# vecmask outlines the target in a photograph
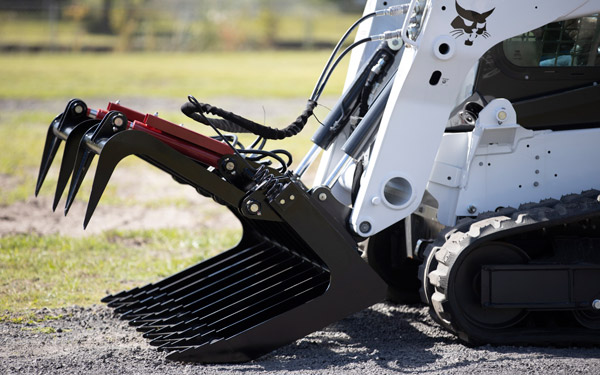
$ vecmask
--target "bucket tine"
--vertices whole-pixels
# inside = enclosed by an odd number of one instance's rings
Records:
[[[47,134],[39,172],[35,190],[35,196],[38,195],[47,174],[58,150],[60,143],[60,139],[54,136],[54,124],[59,124],[64,115],[58,115],[52,122],[48,130]]]
[[[302,277],[310,271],[310,267],[306,262],[295,265],[293,259],[279,259],[280,265],[273,264],[251,275],[244,275],[237,280],[229,280],[229,284],[213,291],[213,288],[199,289],[182,298],[164,303],[172,308],[165,311],[163,306],[160,312],[132,320],[129,324],[137,326],[141,323],[145,323],[146,327],[159,326],[170,323],[170,319],[176,316],[179,320],[183,316],[178,312],[182,309],[189,311],[193,310],[192,315],[197,316],[204,316],[212,314],[226,306],[235,303],[249,295],[265,291],[275,287],[279,288],[295,278]],[[185,303],[192,298],[193,303]]]
[[[87,119],[87,115],[88,109],[86,104],[82,101],[78,99],[72,99],[67,105],[64,112],[56,117],[51,123],[48,129],[43,153],[35,189],[35,195],[38,195],[52,163],[55,157],[62,140],[66,140],[71,131],[80,123]]]
[[[99,124],[91,126],[87,132],[82,136],[80,141],[70,186],[65,207],[65,215],[67,214],[91,164],[95,155],[101,153],[104,143],[112,136],[116,133],[126,129],[127,119],[121,112],[115,111],[110,111],[102,120]],[[86,214],[86,220],[84,223],[84,228],[86,227],[92,214]],[[90,203],[98,204],[94,201],[90,196]],[[99,196],[95,197],[99,200]]]
[[[102,196],[116,166],[121,159],[115,159],[110,153],[100,155],[93,182],[83,224],[84,228],[86,228]]]
[[[52,208],[55,211],[70,177],[76,164],[77,152],[82,138],[88,130],[99,123],[99,120],[94,120],[90,119],[83,122],[76,126],[69,134],[65,142],[65,147],[62,160]]]
[[[124,291],[114,295],[109,295],[102,299],[102,302],[109,303],[109,307],[118,307],[128,302],[128,304],[139,301],[144,296],[151,296],[156,292],[172,285],[178,285],[179,282],[196,277],[199,272],[205,272],[210,269],[223,265],[229,265],[237,259],[251,256],[253,250],[259,247],[264,250],[264,246],[260,244],[253,247],[241,246],[240,251],[236,251],[224,252],[204,261],[202,264],[197,264],[158,282],[141,287],[136,287],[130,290]],[[249,242],[248,240],[242,239],[241,243]]]
[[[201,303],[202,298],[222,294],[230,295],[228,289],[235,289],[235,285],[245,282],[249,282],[257,278],[260,280],[262,274],[276,267],[289,269],[291,262],[271,249],[264,253],[265,258],[258,261],[252,261],[252,259],[246,259],[240,262],[233,264],[228,267],[228,273],[223,275],[217,273],[200,278],[177,290],[166,289],[164,294],[158,295],[151,299],[159,303],[153,305],[149,305],[150,300],[146,300],[127,306],[127,309],[136,309],[132,314],[140,314],[147,315],[155,310],[163,310],[165,306],[176,306],[187,305],[187,302],[193,301],[196,304]],[[124,310],[115,309],[116,312],[123,312]]]
[[[88,170],[93,160],[94,153],[87,149],[84,144],[85,140],[82,140],[82,144],[80,145],[75,163],[75,167],[71,181],[64,210],[64,214],[67,215],[70,208]]]
[[[109,295],[102,298],[101,301],[103,303],[107,303],[109,307],[118,306],[118,304],[120,300],[124,300],[131,297],[134,294],[140,291],[142,289],[138,287],[137,287],[127,291],[123,291],[118,293],[114,295]],[[111,305],[112,302],[115,305]]]

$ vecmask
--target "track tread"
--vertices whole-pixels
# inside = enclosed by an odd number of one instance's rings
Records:
[[[599,344],[600,340],[583,336],[583,343],[575,333],[571,336],[562,332],[555,334],[540,334],[540,332],[521,335],[513,343],[503,337],[495,341],[492,334],[483,339],[458,323],[455,315],[460,314],[460,311],[455,312],[448,298],[448,285],[452,276],[452,268],[456,261],[465,250],[489,240],[497,241],[512,233],[538,229],[542,226],[548,227],[559,224],[578,221],[587,216],[600,216],[600,190],[589,190],[578,194],[565,195],[560,200],[549,199],[536,203],[523,204],[518,209],[510,208],[495,212],[481,214],[477,218],[463,220],[440,236],[426,251],[426,260],[434,253],[437,266],[427,273],[423,265],[419,275],[423,283],[425,276],[436,291],[430,296],[426,296],[422,288],[421,296],[430,306],[431,313],[435,320],[462,340],[472,344],[533,344],[542,345]]]

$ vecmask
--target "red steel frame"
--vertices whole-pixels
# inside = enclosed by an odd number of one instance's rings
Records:
[[[145,132],[160,140],[185,155],[200,162],[214,167],[218,167],[218,161],[222,156],[233,153],[231,147],[227,144],[193,131],[150,114],[144,114],[112,102],[108,104],[107,109],[99,109],[96,111],[88,110],[89,117],[101,120],[111,111],[118,111],[124,114],[127,118],[129,122],[128,128],[134,130]]]

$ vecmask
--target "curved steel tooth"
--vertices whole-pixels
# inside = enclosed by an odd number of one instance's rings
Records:
[[[114,142],[114,138],[123,133],[127,133],[125,126],[128,120],[122,112],[112,111],[106,115],[102,121],[94,131],[91,137],[91,141],[95,146],[90,145],[85,149],[99,153],[99,158],[98,163],[83,224],[85,230],[94,212],[116,166],[122,158],[126,156],[121,156],[123,146],[126,150],[128,145],[122,145],[117,141],[117,146],[110,147]],[[83,136],[82,143],[86,143],[87,136]],[[93,150],[89,147],[95,147]]]
[[[113,172],[116,167],[117,163],[106,162],[107,159],[103,152],[99,158],[99,159],[90,195],[88,204],[85,215],[83,227],[86,228],[103,194]]]
[[[54,212],[61,198],[63,193],[76,165],[76,160],[78,148],[82,139],[86,132],[99,123],[99,120],[87,120],[75,126],[71,131],[66,141],[57,184],[52,208]]]
[[[66,216],[70,208],[85,176],[92,162],[94,155],[94,153],[88,149],[85,144],[85,140],[82,139],[78,152],[75,164],[75,169],[71,181],[64,212]]]
[[[35,196],[38,195],[47,174],[58,150],[61,140],[55,136],[53,128],[59,123],[64,115],[62,114],[54,119],[50,125],[47,133],[46,140],[43,152],[35,190]]]
[[[63,113],[57,116],[51,123],[48,130],[39,173],[36,184],[35,195],[38,195],[58,149],[62,140],[66,140],[70,132],[80,123],[87,119],[87,105],[79,99],[71,99],[68,103]]]

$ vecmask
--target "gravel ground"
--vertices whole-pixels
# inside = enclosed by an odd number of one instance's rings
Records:
[[[466,373],[489,374],[600,374],[600,348],[467,347],[439,327],[429,318],[426,307],[420,306],[394,305],[382,303],[340,321],[250,363],[230,365],[194,365],[167,361],[164,354],[151,347],[132,327],[112,316],[112,311],[103,305],[38,311],[38,317],[64,316],[59,319],[43,319],[38,323],[11,323],[9,318],[0,322],[0,374],[267,374],[462,374]],[[63,234],[81,236],[87,235],[79,229],[85,205],[78,202],[70,216],[77,222],[70,223],[59,213],[51,214],[49,197],[36,200],[32,199],[9,206],[0,207],[0,235],[14,233]],[[168,206],[150,207],[143,205],[139,207],[100,209],[96,213],[87,234],[116,227],[127,229],[150,228],[159,220],[180,227],[202,225],[221,227],[223,214],[211,211],[197,216]],[[241,112],[261,119],[264,104],[269,115],[275,117],[296,112],[304,103],[300,100],[264,100],[252,102],[226,98],[215,102],[226,108],[242,108]],[[144,176],[125,175],[112,179],[126,191],[132,182],[171,195],[170,189],[180,189],[171,180],[145,171]],[[0,111],[50,110],[59,112],[64,105],[64,101],[20,101],[0,100]],[[149,112],[166,108],[177,108],[181,101],[134,99],[125,100],[124,104]],[[0,176],[0,191],[14,183],[9,176]],[[189,212],[196,212],[200,209],[190,196]],[[187,197],[188,191],[172,191],[173,196]],[[103,101],[90,101],[92,106]],[[101,223],[113,223],[107,227]]]
[[[419,306],[395,305],[382,303],[356,314],[247,364],[217,365],[191,364],[167,361],[162,353],[149,346],[135,330],[112,316],[112,312],[105,306],[86,308],[75,307],[39,312],[52,315],[63,314],[65,318],[34,324],[1,323],[0,328],[0,374],[249,374],[463,374],[467,373],[488,374],[600,374],[600,348],[481,347],[471,348],[459,343],[455,338],[439,328],[428,316],[426,308]]]

